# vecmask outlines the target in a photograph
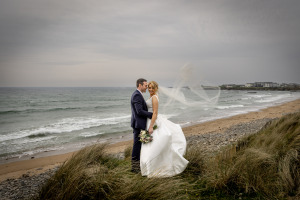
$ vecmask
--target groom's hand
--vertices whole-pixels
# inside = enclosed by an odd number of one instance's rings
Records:
[[[150,127],[148,130],[149,134],[152,134],[153,132],[153,127]]]

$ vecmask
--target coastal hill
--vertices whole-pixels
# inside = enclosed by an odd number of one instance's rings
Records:
[[[243,85],[235,84],[224,84],[219,87],[223,90],[261,90],[288,91],[300,91],[300,84],[294,83],[284,83],[280,84],[272,82],[256,82],[252,83],[247,83]]]

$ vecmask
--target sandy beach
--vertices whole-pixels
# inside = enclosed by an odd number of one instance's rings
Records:
[[[268,118],[269,119],[280,117],[289,113],[300,112],[300,99],[297,100],[293,101],[267,108],[259,111],[242,114],[226,118],[219,119],[183,128],[184,133],[187,138],[192,136],[206,134],[214,132],[225,132],[232,127],[242,123],[246,123],[259,120]],[[8,179],[13,179],[18,178],[25,174],[29,176],[40,174],[48,170],[60,165],[67,160],[76,152],[72,152],[59,155],[50,156],[19,161],[4,164],[0,165],[0,182],[4,181]],[[110,144],[108,147],[108,152],[113,154],[123,152],[128,146],[132,145],[132,140]]]

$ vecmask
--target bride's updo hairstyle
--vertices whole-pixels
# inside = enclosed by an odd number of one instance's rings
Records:
[[[158,83],[154,81],[150,81],[148,84],[148,87],[150,84],[153,88],[155,93],[159,92],[158,91]]]

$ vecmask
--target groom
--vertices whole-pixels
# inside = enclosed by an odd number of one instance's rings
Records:
[[[147,118],[152,118],[152,113],[147,111],[149,110],[148,109],[145,101],[142,95],[142,93],[146,92],[147,86],[147,80],[141,78],[137,80],[136,84],[137,88],[132,95],[131,100],[131,109],[132,113],[131,120],[131,126],[133,129],[133,134],[134,140],[133,144],[132,157],[132,167],[131,171],[137,173],[140,171],[140,159],[141,143],[139,140],[139,135],[141,130],[145,130],[146,128]]]

